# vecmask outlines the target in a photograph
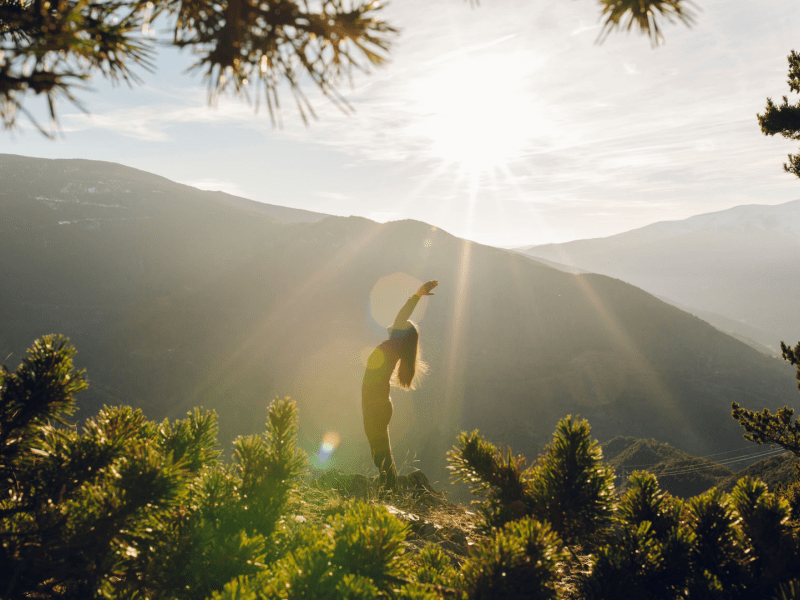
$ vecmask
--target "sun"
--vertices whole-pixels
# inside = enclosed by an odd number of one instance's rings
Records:
[[[417,117],[414,127],[415,136],[425,140],[426,154],[471,175],[506,169],[509,164],[521,160],[538,142],[552,134],[551,127],[544,116],[543,106],[531,89],[530,64],[521,66],[514,56],[489,50],[481,53],[468,52],[443,59],[432,65],[425,75],[416,80],[412,90]]]

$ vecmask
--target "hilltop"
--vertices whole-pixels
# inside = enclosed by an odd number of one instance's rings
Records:
[[[663,489],[675,496],[687,498],[700,494],[713,486],[729,492],[742,477],[748,476],[760,478],[774,491],[775,487],[792,479],[794,475],[794,465],[798,462],[788,453],[762,446],[753,445],[707,457],[698,457],[673,447],[669,444],[652,439],[639,439],[628,436],[619,436],[601,444],[604,460],[615,470],[617,486],[624,488],[631,473],[637,470],[647,471],[655,475]]]

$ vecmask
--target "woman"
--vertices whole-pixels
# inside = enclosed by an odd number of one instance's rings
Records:
[[[415,374],[422,372],[425,368],[419,356],[418,347],[419,334],[415,324],[408,320],[421,297],[434,294],[431,290],[438,285],[438,281],[432,280],[422,285],[400,310],[392,326],[388,328],[389,338],[376,347],[369,357],[362,385],[362,408],[365,431],[370,444],[374,463],[380,470],[380,485],[386,489],[396,490],[396,481],[397,475],[391,451],[388,429],[393,410],[390,395],[390,384],[395,383],[404,389],[413,389]],[[396,381],[391,380],[397,366]]]

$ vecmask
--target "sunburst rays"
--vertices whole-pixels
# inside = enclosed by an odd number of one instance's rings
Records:
[[[633,368],[635,372],[645,377],[652,385],[659,400],[669,402],[672,413],[688,422],[688,417],[683,409],[676,400],[675,396],[666,386],[656,368],[646,359],[644,349],[637,346],[626,330],[624,326],[608,309],[591,283],[590,279],[583,275],[573,275],[574,279],[580,291],[588,301],[596,314],[601,320],[605,328],[620,350],[625,354],[625,358]]]
[[[249,368],[249,356],[260,356],[258,349],[264,345],[264,341],[270,339],[270,332],[275,326],[291,316],[291,311],[303,298],[316,294],[337,277],[364,247],[378,235],[380,228],[376,226],[367,230],[361,238],[352,241],[333,254],[328,261],[308,278],[306,282],[294,289],[287,289],[285,299],[277,304],[273,309],[262,316],[259,321],[253,324],[247,337],[218,363],[196,387],[194,397],[198,397],[206,390],[214,386],[224,375],[234,378]]]

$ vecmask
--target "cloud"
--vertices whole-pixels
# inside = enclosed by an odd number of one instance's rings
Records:
[[[640,73],[635,64],[636,63],[626,62],[623,65],[625,72],[630,75],[639,75]]]
[[[342,193],[326,191],[318,191],[313,193],[313,195],[327,200],[342,201],[350,199],[350,196]]]
[[[385,223],[391,221],[398,220],[404,218],[404,216],[401,212],[397,211],[371,211],[365,215],[367,218],[380,223]]]
[[[179,181],[176,183],[181,183],[199,189],[209,191],[219,191],[236,196],[243,197],[247,197],[246,193],[242,187],[236,182],[227,180],[221,180],[209,178],[198,180]]]
[[[168,103],[158,103],[107,110],[97,110],[91,114],[79,113],[69,113],[62,117],[65,131],[83,131],[95,128],[112,132],[122,136],[138,140],[154,142],[164,142],[173,141],[175,137],[171,132],[174,128],[185,125],[200,124],[204,125],[246,123],[253,120],[253,109],[245,103],[236,103],[228,101],[214,107],[198,103],[187,106],[175,106],[174,102]]]

